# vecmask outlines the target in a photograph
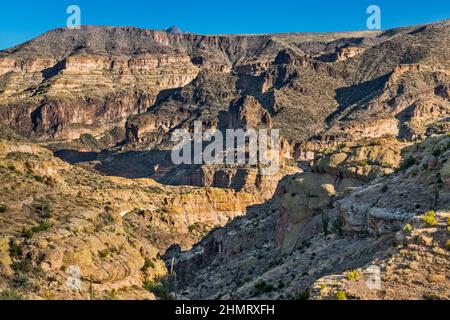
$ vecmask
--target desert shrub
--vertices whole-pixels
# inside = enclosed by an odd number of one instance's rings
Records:
[[[96,138],[92,135],[87,133],[80,135],[79,141],[84,144],[96,146],[97,144],[97,142]]]
[[[344,223],[341,218],[338,218],[333,222],[331,230],[334,233],[338,234],[340,236],[344,235],[343,234],[343,227]]]
[[[106,258],[109,254],[109,250],[107,249],[102,250],[98,251],[98,254],[100,258]]]
[[[172,286],[170,281],[166,278],[163,278],[158,281],[146,281],[144,284],[144,288],[149,291],[153,293],[157,297],[162,300],[173,300],[174,298],[173,294],[171,292]]]
[[[336,294],[336,300],[347,300],[346,292],[344,291],[337,291]]]
[[[9,290],[8,289],[1,292],[0,293],[0,300],[11,300],[9,301],[16,300],[24,300],[24,298],[22,294],[16,290],[13,289]]]
[[[209,230],[208,226],[199,222],[198,222],[188,226],[188,229],[189,233],[194,234],[192,235],[203,237],[207,235],[209,231]]]
[[[10,241],[9,246],[9,253],[12,258],[16,258],[22,255],[23,253],[22,247],[13,241]]]
[[[34,178],[37,182],[42,183],[46,182],[45,181],[44,177],[40,176],[36,175],[38,176],[34,176]]]
[[[145,260],[144,265],[141,269],[141,271],[146,272],[149,268],[153,269],[155,268],[155,264],[154,263],[149,257],[145,257]]]
[[[21,288],[26,290],[30,290],[32,288],[32,284],[30,280],[28,275],[20,274],[16,274],[12,279],[12,283],[15,289],[16,288]]]
[[[434,211],[429,211],[422,216],[421,215],[421,220],[425,222],[428,226],[435,226],[438,224],[437,221]]]
[[[31,228],[23,227],[22,230],[22,236],[26,239],[31,239],[33,236],[33,230],[32,232]]]
[[[413,226],[410,224],[406,224],[403,228],[403,232],[407,234],[410,234],[412,231],[413,230]]]
[[[321,215],[322,221],[323,233],[324,231],[325,236],[328,235],[329,218],[328,213],[329,212],[323,211]]]
[[[445,149],[446,148],[442,145],[437,145],[439,146],[435,146],[432,150],[431,154],[436,157],[438,157],[442,154]]]
[[[33,270],[33,266],[31,261],[29,259],[25,259],[23,260],[15,261],[11,266],[14,271],[23,273],[27,273],[32,271]]]
[[[347,279],[351,281],[355,280],[359,280],[361,277],[361,272],[357,270],[350,270],[347,275]]]
[[[296,295],[295,299],[298,300],[308,300],[310,296],[310,291],[308,290],[301,292]]]
[[[262,280],[255,284],[256,293],[259,294],[267,293],[272,292],[274,288],[273,285],[267,283]]]
[[[54,225],[47,219],[43,219],[39,224],[39,225],[32,227],[31,230],[33,233],[37,233],[45,231],[51,228]]]
[[[416,161],[414,157],[410,156],[409,156],[405,159],[404,159],[400,166],[400,170],[405,170],[416,164]]]
[[[2,213],[6,212],[6,206],[2,204],[0,204],[0,213]]]
[[[112,290],[111,292],[106,293],[105,297],[103,298],[106,300],[118,300],[119,298],[118,294],[116,290]]]
[[[39,217],[44,218],[51,218],[52,216],[52,210],[48,201],[41,199],[43,200],[37,200],[33,205],[35,211],[38,215]]]

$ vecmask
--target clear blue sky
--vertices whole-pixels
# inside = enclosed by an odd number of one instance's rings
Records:
[[[68,5],[75,4],[81,8],[82,14],[81,21],[83,25],[100,25],[133,26],[154,29],[162,29],[175,24],[185,31],[204,34],[247,33],[308,32],[361,30],[366,28],[366,10],[369,4],[378,4],[382,11],[382,29],[431,22],[450,18],[450,0],[407,1],[403,0],[317,0],[313,1],[291,0],[198,0],[194,1],[168,0],[108,0],[35,0],[15,1],[0,1],[0,50],[23,42],[54,28],[66,26],[66,9]]]

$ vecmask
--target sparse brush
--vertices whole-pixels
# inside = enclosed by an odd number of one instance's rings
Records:
[[[273,285],[269,284],[268,284],[264,281],[261,280],[255,284],[255,287],[257,294],[260,294],[272,292],[274,288]]]
[[[308,300],[310,297],[310,292],[311,291],[307,290],[306,291],[298,293],[295,298],[297,300]]]
[[[347,275],[347,279],[351,281],[355,280],[359,280],[360,279],[362,275],[360,271],[356,270],[350,270]]]
[[[422,216],[421,215],[421,220],[425,222],[428,226],[435,226],[438,224],[435,213],[434,211],[429,211]]]
[[[411,234],[412,230],[413,230],[413,226],[410,224],[406,224],[403,228],[403,232],[407,234]]]
[[[414,157],[410,156],[403,160],[403,161],[400,166],[400,170],[404,171],[405,170],[416,164],[416,159]]]
[[[344,291],[337,291],[336,294],[336,300],[347,300],[346,292]]]
[[[1,292],[0,293],[0,300],[11,300],[9,301],[18,300],[24,300],[24,297],[19,291],[15,290],[5,290]]]

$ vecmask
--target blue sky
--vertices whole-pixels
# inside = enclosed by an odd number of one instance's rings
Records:
[[[409,1],[403,0],[340,0],[336,1],[326,0],[307,1],[297,0],[200,0],[194,1],[182,0],[128,0],[124,1],[112,0],[78,0],[26,1],[3,1],[0,5],[0,50],[23,42],[54,28],[65,26],[67,17],[66,10],[69,5],[76,4],[81,8],[81,24],[86,25],[100,25],[133,26],[152,29],[161,29],[175,25],[186,31],[205,34],[247,33],[306,32],[346,31],[366,29],[366,10],[369,5],[376,4],[380,6],[382,15],[382,29],[415,24],[426,23],[450,18],[450,0]]]

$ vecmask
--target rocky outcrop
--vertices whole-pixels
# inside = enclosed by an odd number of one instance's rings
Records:
[[[268,111],[263,108],[257,100],[253,97],[246,96],[231,103],[229,112],[230,116],[229,122],[229,128],[235,128],[233,129],[242,128],[247,130],[250,129],[256,129],[260,126],[267,128],[272,128],[272,120]]]
[[[357,187],[361,186],[377,177],[392,173],[401,163],[401,150],[405,145],[393,139],[372,139],[344,144],[334,149],[318,152],[311,168],[311,172],[300,173],[286,179],[280,185],[278,195],[281,200],[280,212],[281,216],[277,227],[277,243],[283,252],[291,252],[295,246],[321,230],[326,230],[331,225],[331,221],[337,218],[338,212],[334,207],[337,200],[344,197]],[[354,199],[348,200],[351,204],[355,203]]]
[[[347,188],[353,187],[361,185],[360,181],[349,178],[345,178],[341,179],[333,175],[309,172],[305,172],[286,179],[280,188],[281,205],[280,210],[281,216],[277,226],[277,242],[283,253],[291,252],[295,246],[315,233],[322,228],[322,223],[320,215],[329,210],[335,200],[345,192]]]
[[[356,191],[347,197],[336,202],[339,211],[344,223],[344,229],[349,232],[370,233],[380,234],[398,230],[409,221],[414,221],[417,215],[428,210],[445,209],[449,206],[448,184],[435,178],[445,174],[445,168],[449,154],[449,137],[441,136],[428,141],[403,150],[403,156],[402,173],[395,178],[384,181],[376,181],[367,186]],[[438,157],[432,156],[434,152]]]
[[[401,151],[407,144],[399,142],[395,139],[391,138],[379,138],[375,139],[370,139],[359,141],[344,143],[333,150],[328,149],[316,155],[317,159],[314,162],[312,170],[321,173],[327,173],[344,178],[352,178],[361,180],[367,182],[379,176],[392,173],[401,164]]]
[[[344,61],[352,58],[360,54],[365,51],[365,48],[353,47],[342,47],[344,48],[340,48],[336,53],[336,60],[339,61]]]

